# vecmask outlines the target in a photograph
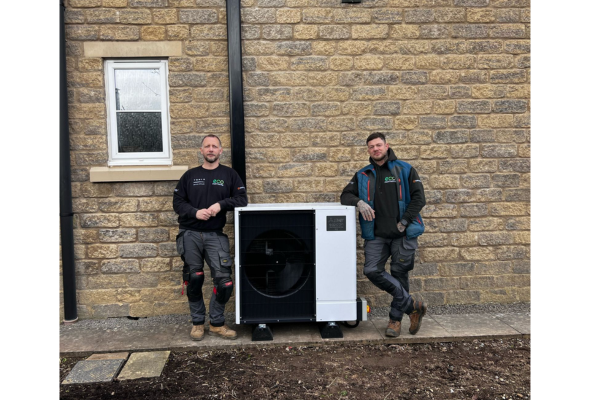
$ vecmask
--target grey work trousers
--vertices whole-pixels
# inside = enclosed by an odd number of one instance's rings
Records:
[[[231,277],[231,267],[234,261],[229,252],[229,241],[227,236],[221,233],[211,232],[201,232],[186,230],[180,230],[177,239],[177,251],[181,256],[188,270],[182,280],[187,280],[190,273],[191,277],[188,283],[187,292],[189,299],[189,306],[193,325],[204,325],[206,310],[202,294],[202,287],[204,280],[204,261],[206,261],[210,269],[211,277],[215,285],[216,278]],[[209,304],[209,318],[212,326],[223,326],[225,322],[224,312],[225,304],[218,303],[216,294],[213,290]],[[193,279],[194,276],[200,276],[200,279]]]
[[[365,260],[363,273],[374,285],[390,294],[393,298],[390,307],[389,318],[395,321],[401,321],[404,313],[410,313],[412,305],[412,298],[409,293],[409,282],[408,273],[414,268],[414,258],[417,247],[417,238],[408,240],[406,237],[395,239],[386,239],[377,237],[373,240],[365,240],[364,246]],[[387,260],[391,255],[390,273],[385,272],[385,265]]]

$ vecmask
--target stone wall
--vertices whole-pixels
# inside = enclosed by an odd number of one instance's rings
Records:
[[[336,0],[243,0],[242,5],[243,64],[246,129],[247,187],[251,203],[339,201],[339,194],[356,170],[369,162],[364,139],[372,132],[383,132],[399,158],[413,164],[424,182],[427,204],[422,212],[426,225],[410,286],[435,304],[529,301],[530,289],[530,11],[529,0],[365,0],[360,4],[342,4]],[[170,113],[174,165],[199,166],[198,147],[203,134],[219,134],[226,150],[221,162],[231,164],[230,151],[225,0],[68,0],[66,26],[77,285],[80,318],[188,313],[186,296],[181,296],[181,262],[175,251],[176,215],[172,208],[172,192],[176,182],[90,183],[88,169],[108,163],[103,59],[84,57],[84,41],[182,41],[183,56],[169,58]],[[358,240],[358,292],[374,306],[387,306],[389,295],[381,294],[362,274],[362,240]],[[231,222],[225,232],[233,238]]]

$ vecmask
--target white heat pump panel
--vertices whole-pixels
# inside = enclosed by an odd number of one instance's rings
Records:
[[[351,321],[357,319],[356,300],[356,238],[355,207],[349,206],[336,205],[331,207],[316,208],[316,321]]]

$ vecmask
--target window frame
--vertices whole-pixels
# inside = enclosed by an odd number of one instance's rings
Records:
[[[168,60],[140,59],[104,59],[107,118],[108,160],[108,166],[173,165],[171,144],[169,100],[168,69]],[[140,152],[118,153],[118,143],[117,114],[115,96],[115,81],[114,77],[116,69],[159,69],[161,78],[160,85],[162,95],[161,100],[162,146],[162,152]]]

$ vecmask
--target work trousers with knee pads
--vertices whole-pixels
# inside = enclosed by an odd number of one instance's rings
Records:
[[[181,229],[176,239],[177,250],[184,262],[183,275],[183,281],[187,283],[186,289],[192,321],[194,325],[204,324],[206,310],[203,298],[202,289],[204,281],[204,261],[209,267],[214,286],[209,305],[209,318],[212,326],[223,326],[225,322],[224,311],[226,303],[233,289],[233,283],[231,279],[231,268],[234,261],[229,252],[229,241],[227,236],[221,233],[213,232],[200,232]],[[220,287],[222,292],[218,291]]]
[[[373,240],[365,240],[364,246],[365,260],[363,273],[374,285],[390,294],[393,298],[390,307],[389,318],[395,321],[401,321],[404,313],[410,314],[412,307],[412,299],[409,293],[409,281],[408,274],[414,267],[414,262],[415,252],[417,248],[417,238],[407,240],[406,236],[396,239],[386,239],[377,237]],[[385,265],[387,260],[391,255],[390,273],[385,271]]]

